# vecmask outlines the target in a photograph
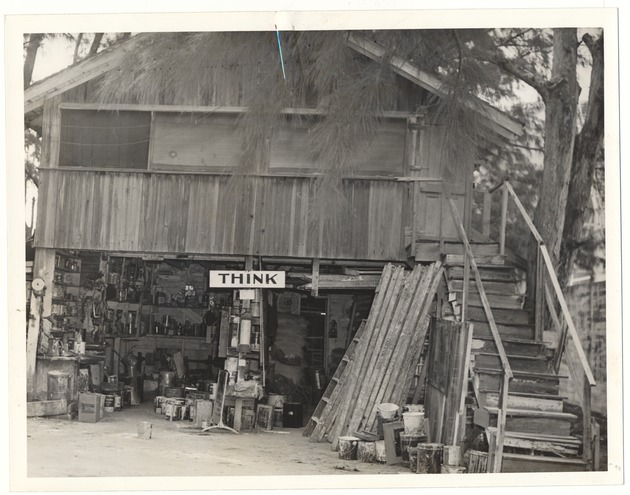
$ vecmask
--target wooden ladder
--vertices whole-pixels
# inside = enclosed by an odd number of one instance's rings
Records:
[[[320,430],[323,426],[323,423],[331,412],[333,395],[334,391],[343,384],[343,382],[346,377],[346,371],[348,364],[352,359],[357,345],[364,331],[366,324],[366,319],[362,321],[336,370],[306,426],[303,432],[303,436],[311,436],[316,429]],[[339,395],[338,391],[335,396]]]

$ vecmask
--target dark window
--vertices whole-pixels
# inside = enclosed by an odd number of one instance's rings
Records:
[[[136,169],[147,169],[151,121],[150,113],[144,112],[123,111],[119,112],[104,111],[64,110],[61,117],[61,135],[59,166],[78,167]]]

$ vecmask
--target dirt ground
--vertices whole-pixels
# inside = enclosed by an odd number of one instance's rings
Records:
[[[123,477],[146,476],[225,476],[266,475],[382,474],[409,473],[408,469],[401,465],[370,464],[357,461],[339,460],[337,452],[332,451],[329,443],[310,443],[302,434],[302,429],[283,428],[267,432],[244,432],[238,435],[225,430],[214,430],[204,433],[188,421],[167,421],[164,416],[154,412],[152,403],[146,402],[138,406],[127,407],[121,411],[108,414],[98,423],[83,423],[73,420],[50,418],[29,418],[27,425],[28,477]],[[151,421],[153,437],[149,440],[138,438],[139,421]]]

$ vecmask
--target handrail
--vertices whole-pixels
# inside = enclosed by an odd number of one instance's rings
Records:
[[[510,380],[513,378],[513,373],[509,364],[492,311],[486,294],[475,258],[456,206],[453,200],[449,198],[449,202],[460,237],[465,246],[466,254],[469,258],[482,304],[488,320],[492,336],[499,355],[502,367]]]
[[[513,199],[521,215],[525,221],[538,244],[538,248],[541,255],[547,272],[550,279],[572,338],[573,343],[580,360],[583,369],[590,385],[595,386],[596,382],[585,354],[578,334],[559,283],[547,248],[539,232],[520,201],[509,181],[502,183]]]
[[[489,454],[488,465],[489,472],[501,472],[502,466],[505,431],[507,416],[509,385],[514,376],[505,351],[482,281],[478,267],[468,238],[453,198],[449,198],[449,202],[454,221],[465,248],[465,272],[462,302],[464,306],[461,312],[465,315],[467,302],[468,280],[468,263],[472,269],[479,294],[490,328],[493,339],[498,352],[503,373],[500,381],[499,390],[496,432],[492,434],[488,433],[488,439],[491,446]]]
[[[543,244],[540,248],[546,269],[559,302],[570,334],[576,351],[578,355],[587,379],[591,387],[596,386],[596,382],[582,346],[581,342],[572,318],[569,311],[568,306],[561,289],[547,249]]]
[[[536,323],[536,339],[542,338],[545,302],[556,329],[561,333],[559,344],[555,352],[553,363],[554,371],[558,373],[562,355],[567,348],[566,340],[569,333],[585,376],[582,399],[583,423],[583,459],[591,469],[598,467],[593,466],[591,411],[591,388],[597,385],[583,348],[576,328],[570,313],[546,245],[541,235],[516,194],[508,179],[501,184],[502,194],[500,237],[500,253],[504,253],[506,236],[508,196],[511,196],[519,212],[537,243],[536,258],[536,281],[535,291]],[[555,305],[556,299],[559,304],[564,318],[564,326],[560,320]],[[545,270],[555,293],[555,301],[548,286],[545,274]]]

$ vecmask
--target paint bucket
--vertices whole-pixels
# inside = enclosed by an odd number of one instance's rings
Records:
[[[160,391],[161,396],[166,394],[164,392],[167,387],[168,388],[174,387],[177,374],[173,371],[161,371],[159,379]]]
[[[256,318],[260,317],[260,302],[256,301],[252,301],[251,306],[251,312],[252,318]]]
[[[357,460],[357,453],[359,441],[359,438],[351,436],[339,436],[339,458],[346,460]]]
[[[162,406],[164,398],[163,396],[156,396],[154,399],[154,405],[155,413],[160,414],[162,413]]]
[[[376,447],[375,442],[363,441],[358,442],[357,457],[361,462],[370,463],[376,463],[377,459]]]
[[[420,412],[424,413],[424,406],[420,404],[408,404],[403,407],[403,412]]]
[[[391,419],[395,418],[397,414],[399,409],[398,405],[391,403],[382,403],[377,406],[378,412],[383,419]]]
[[[287,400],[287,396],[286,395],[274,394],[269,394],[268,398],[267,405],[271,406],[274,408],[282,408],[284,404]]]
[[[66,399],[69,405],[72,398],[72,391],[70,373],[56,370],[52,370],[47,373],[47,400],[55,400]]]
[[[111,395],[106,395],[104,405],[104,412],[109,413],[114,413],[115,397],[113,394],[109,394]]]
[[[282,428],[283,426],[283,409],[281,406],[280,408],[276,407],[273,410],[273,427],[276,428]]]
[[[114,396],[114,410],[117,411],[121,411],[122,409],[122,396],[120,393],[116,393]]]
[[[427,438],[423,435],[407,434],[400,434],[400,444],[401,450],[402,464],[409,467],[410,460],[409,453],[411,449],[415,449],[417,445],[421,443],[426,442]]]
[[[424,412],[404,412],[403,415],[403,422],[404,426],[405,434],[412,435],[419,435],[423,434],[424,426]]]
[[[152,423],[144,421],[138,423],[138,437],[142,439],[151,439],[152,435]]]

